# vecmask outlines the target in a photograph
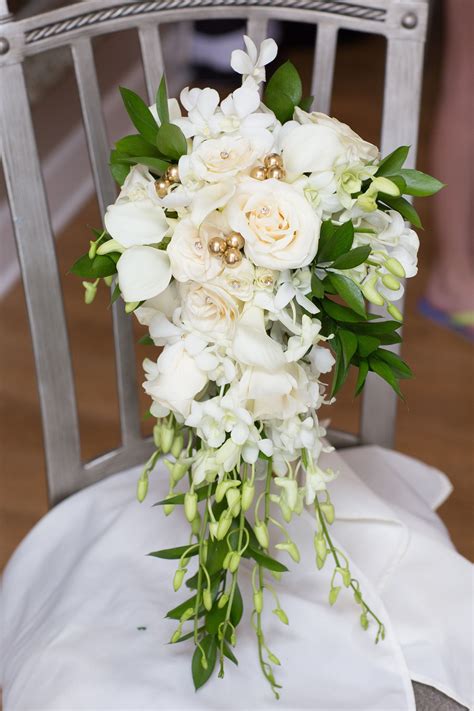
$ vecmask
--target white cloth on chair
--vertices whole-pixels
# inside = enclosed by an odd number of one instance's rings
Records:
[[[354,599],[345,589],[332,609],[326,602],[332,568],[329,561],[321,572],[314,569],[313,520],[306,511],[290,525],[303,559],[299,566],[283,560],[292,571],[276,585],[291,625],[284,626],[271,613],[265,616],[266,641],[283,663],[276,675],[284,687],[277,705],[259,670],[254,635],[245,609],[236,651],[239,667],[228,664],[224,680],[214,679],[195,695],[190,674],[190,645],[166,645],[176,625],[162,615],[185,598],[186,592],[172,593],[170,581],[176,563],[146,557],[149,551],[187,542],[180,512],[165,520],[162,510],[148,505],[164,491],[153,476],[150,499],[140,506],[133,497],[138,470],[120,473],[74,495],[47,514],[21,544],[5,570],[0,604],[3,621],[1,661],[5,711],[134,711],[206,709],[299,709],[381,711],[415,709],[411,678],[435,687],[468,707],[471,702],[471,565],[457,554],[433,509],[449,494],[450,486],[444,475],[412,459],[375,447],[362,447],[328,455],[331,466],[341,472],[330,488],[338,519],[332,527],[334,537],[351,558],[353,575],[358,578],[367,600],[387,626],[386,640],[375,647],[372,628],[363,633]],[[241,578],[244,601],[249,599],[249,561],[244,561]]]

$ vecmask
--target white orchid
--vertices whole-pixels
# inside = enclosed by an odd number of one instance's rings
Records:
[[[277,44],[273,39],[269,38],[262,42],[258,51],[254,42],[246,35],[243,36],[246,52],[240,49],[232,51],[231,60],[231,67],[238,73],[243,75],[243,81],[250,77],[257,85],[266,80],[265,66],[272,62],[276,57],[278,50]]]
[[[219,121],[216,112],[220,99],[218,92],[213,89],[208,88],[202,89],[185,87],[180,94],[181,103],[188,113],[186,117],[177,118],[173,121],[183,132],[188,139],[197,136],[203,139],[217,136],[220,131]]]
[[[274,303],[277,310],[282,310],[294,299],[304,309],[312,314],[316,314],[319,310],[307,296],[311,291],[311,271],[307,268],[294,271],[286,270],[281,273],[279,279],[279,286],[276,294]]]

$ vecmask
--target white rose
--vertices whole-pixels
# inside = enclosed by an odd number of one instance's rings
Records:
[[[280,369],[271,372],[266,369],[258,368],[247,368],[243,373],[239,383],[239,393],[242,404],[253,416],[255,420],[273,420],[277,417],[283,420],[291,418],[298,414],[305,413],[312,404],[309,392],[309,382],[306,374],[302,367],[296,363],[290,363]]]
[[[156,363],[147,359],[143,363],[146,379],[143,385],[145,391],[154,401],[154,413],[158,416],[164,416],[170,411],[184,418],[189,416],[193,400],[203,389],[208,381],[207,375],[198,367],[194,358],[190,356],[184,347],[180,348],[172,347],[174,351],[171,368],[166,354],[170,346],[166,346]]]
[[[210,341],[219,341],[231,339],[243,304],[227,292],[220,286],[214,283],[201,284],[192,282],[180,285],[180,293],[182,304],[181,318],[184,325],[191,330],[202,334]]]
[[[215,283],[221,286],[230,294],[236,298],[244,302],[248,301],[252,298],[254,291],[254,279],[255,269],[253,265],[249,260],[244,258],[236,267],[230,268],[226,267],[215,280]]]
[[[167,250],[170,259],[173,276],[180,282],[194,281],[201,282],[212,280],[222,271],[223,267],[222,261],[209,252],[209,243],[212,238],[219,237],[223,238],[229,228],[226,221],[220,212],[216,211],[209,215],[197,228],[190,217],[184,219],[177,224]]]
[[[169,258],[165,251],[149,246],[132,246],[122,254],[117,263],[118,282],[123,299],[127,302],[138,302],[152,298],[163,292],[169,285],[171,278],[171,267]]]
[[[301,193],[290,185],[273,179],[261,181],[246,177],[239,186],[235,195],[227,205],[225,213],[232,229],[241,233],[245,240],[245,254],[255,265],[279,271],[303,267],[311,263],[317,252],[320,228],[320,220],[313,211]]]
[[[159,314],[171,319],[175,310],[179,305],[178,295],[176,282],[171,282],[167,288],[159,295],[145,301],[141,307],[135,309],[134,313],[139,323],[145,326],[150,326],[153,318]]]
[[[234,177],[239,173],[246,171],[266,152],[268,146],[266,141],[254,141],[249,138],[241,136],[230,136],[226,135],[217,139],[211,139],[204,141],[189,155],[180,159],[179,167],[181,179],[185,183],[189,180],[203,180],[208,182],[215,183]]]
[[[373,161],[378,159],[379,153],[377,147],[365,141],[348,126],[324,114],[315,112],[309,114],[297,108],[294,115],[301,124],[291,126],[282,139],[282,153],[285,166],[290,178],[299,176],[303,173],[311,173],[332,170],[338,165]]]
[[[154,186],[154,180],[146,168],[142,166],[133,166],[114,205],[108,206],[104,219],[105,228],[110,235],[125,248],[140,245],[159,244],[169,229],[169,225],[162,207],[158,204]]]

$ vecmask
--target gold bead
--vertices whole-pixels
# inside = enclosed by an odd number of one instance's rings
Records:
[[[169,180],[165,178],[160,179],[155,181],[155,189],[158,197],[163,198],[167,195],[171,184]]]
[[[226,242],[229,247],[239,250],[243,248],[245,243],[244,239],[240,233],[236,232],[231,232],[226,238]]]
[[[225,253],[227,249],[227,245],[225,240],[219,237],[214,237],[209,241],[208,246],[210,253],[216,256],[221,256]]]
[[[285,175],[285,170],[284,172],[283,168],[277,167],[271,167],[266,170],[266,178],[269,179],[273,179],[280,180],[284,179]]]
[[[234,267],[238,265],[242,260],[242,255],[239,250],[232,247],[229,247],[224,254],[224,259],[226,266],[230,267]]]
[[[176,165],[170,165],[167,169],[165,175],[166,179],[170,181],[172,183],[176,183],[180,182],[178,166]]]
[[[264,159],[264,164],[266,168],[272,168],[276,167],[281,168],[283,167],[283,162],[282,158],[279,154],[273,153],[269,153]]]
[[[255,166],[250,172],[250,176],[255,179],[263,181],[266,177],[266,172],[264,167],[262,166]]]

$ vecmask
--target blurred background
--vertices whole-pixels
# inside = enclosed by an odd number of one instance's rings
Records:
[[[408,283],[403,354],[415,373],[414,379],[403,384],[406,403],[399,402],[396,448],[446,472],[455,490],[439,512],[460,552],[473,560],[473,414],[474,376],[472,328],[452,329],[425,317],[420,311],[420,299],[427,296],[432,306],[449,311],[474,311],[473,245],[468,216],[472,198],[473,133],[469,124],[473,109],[472,0],[446,0],[433,4],[426,58],[417,167],[448,183],[444,193],[417,204],[422,220],[419,276]],[[93,190],[77,92],[68,52],[57,50],[27,63],[29,91],[54,227],[74,362],[84,458],[89,458],[119,444],[109,294],[100,291],[93,308],[85,306],[80,280],[67,274],[69,266],[88,248],[89,226],[100,226],[101,220]],[[40,416],[31,343],[3,179],[0,173],[0,570],[23,537],[47,511],[47,505]],[[372,143],[379,144],[384,76],[385,42],[383,37],[353,33],[340,33],[331,112]],[[190,44],[190,26],[180,35],[164,36],[164,55],[172,94],[185,85],[213,84],[223,95],[234,88],[234,78],[223,69],[244,28],[234,23],[220,23],[216,29],[199,22]],[[120,84],[146,95],[136,33],[126,32],[96,40],[94,48],[110,142],[131,131],[117,89]],[[270,33],[280,44],[279,62],[290,57],[303,75],[307,95],[313,58],[314,28],[292,24],[271,26]],[[360,404],[352,397],[353,383],[349,381],[330,412],[320,412],[337,427],[357,431]],[[52,0],[14,0],[9,7],[20,16],[55,7]],[[145,347],[137,346],[137,373],[141,383],[141,362],[147,354]],[[451,142],[462,154],[448,165],[443,154],[451,153]],[[144,394],[140,400],[144,415],[149,405]],[[455,294],[462,274],[462,296]],[[150,421],[143,420],[144,431],[150,431]]]

